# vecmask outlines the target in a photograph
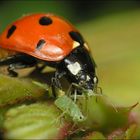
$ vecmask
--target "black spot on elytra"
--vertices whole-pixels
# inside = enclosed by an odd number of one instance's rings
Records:
[[[42,39],[38,41],[36,48],[38,50],[40,50],[46,42],[46,41]]]
[[[84,44],[84,40],[80,33],[78,32],[72,31],[70,32],[69,33],[70,37],[75,41],[79,42],[82,46]]]
[[[16,30],[16,26],[14,25],[12,25],[10,29],[9,29],[7,34],[7,38],[11,38],[10,37],[14,32]]]
[[[52,19],[50,17],[44,16],[39,19],[39,24],[42,25],[48,25],[52,24]]]

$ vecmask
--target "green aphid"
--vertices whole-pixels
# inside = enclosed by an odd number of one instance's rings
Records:
[[[85,118],[80,110],[80,108],[78,106],[72,99],[65,95],[62,96],[60,96],[57,100],[56,98],[55,105],[67,115],[70,115],[68,116],[72,117],[73,121],[76,122],[80,122],[85,120],[87,118]]]

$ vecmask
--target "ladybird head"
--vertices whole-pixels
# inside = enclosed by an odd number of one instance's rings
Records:
[[[98,81],[97,77],[96,76],[92,76],[90,73],[84,71],[80,71],[80,74],[78,74],[77,78],[78,76],[77,80],[78,78],[77,82],[80,86],[86,89],[91,89],[92,91],[95,86],[93,85],[96,85]]]
[[[70,82],[72,82],[76,83],[82,87],[84,87],[86,89],[90,89],[92,90],[96,84],[97,84],[98,80],[95,74],[95,69],[96,65],[94,61],[90,55],[90,53],[88,47],[85,42],[82,36],[79,32],[75,31],[70,31],[69,34],[73,41],[73,49],[69,55],[64,58],[63,65],[64,63],[63,69],[64,67],[66,72],[67,70],[67,77]]]
[[[84,46],[80,46],[76,48],[64,59],[64,64],[65,70],[67,73],[67,77],[70,82],[75,83],[76,83],[82,87],[86,89],[90,89],[93,90],[95,83],[96,85],[98,81],[96,76],[95,73],[95,67],[96,67],[95,63],[90,56],[88,51],[87,50]]]

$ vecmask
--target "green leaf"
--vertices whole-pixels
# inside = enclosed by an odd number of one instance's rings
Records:
[[[119,129],[121,128],[117,129],[112,132],[111,131],[111,135],[110,133],[107,138],[110,140],[125,140],[125,133],[124,129]]]
[[[79,122],[78,126],[84,128],[85,130],[88,129],[101,130],[104,132],[111,132],[114,128],[114,130],[118,128],[123,128],[121,127],[127,126],[128,122],[128,118],[129,114],[133,107],[134,106],[128,107],[120,107],[118,108],[113,106],[111,102],[106,98],[103,96],[98,96],[95,95],[87,97],[87,99],[83,98],[80,98],[77,103],[79,105],[80,109],[83,113],[86,118],[87,118],[85,121],[81,122]]]
[[[4,118],[4,115],[7,110],[7,108],[1,108],[0,111],[0,130],[3,126]]]
[[[133,132],[132,138],[140,139],[140,123],[138,123],[134,133]]]
[[[125,139],[133,139],[133,137],[136,131],[137,127],[137,125],[135,124],[131,124],[133,125],[129,125],[131,126],[126,130],[125,135]]]
[[[58,109],[54,106],[47,103],[33,103],[35,104],[27,105],[23,105],[9,110],[6,114],[4,125],[4,129],[6,130],[5,137],[7,139],[52,139],[56,138],[56,139],[61,137],[61,138],[65,135],[65,131],[62,130],[66,127],[67,127],[66,122],[65,124],[63,120],[60,121],[59,116],[60,113]]]
[[[27,100],[36,99],[47,96],[47,95],[44,89],[40,87],[37,86],[30,81],[32,80],[26,79],[22,79],[7,77],[9,76],[0,75],[0,88],[1,86],[0,91],[0,107],[2,107],[6,105],[13,104],[26,99]]]
[[[106,139],[104,135],[100,132],[96,131],[93,132],[84,138],[84,140],[105,140]]]

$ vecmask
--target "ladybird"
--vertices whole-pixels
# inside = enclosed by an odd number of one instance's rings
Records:
[[[17,76],[16,69],[20,69],[34,66],[41,62],[45,63],[46,66],[50,66],[56,68],[56,70],[53,78],[55,85],[61,89],[60,78],[64,76],[68,81],[68,82],[77,84],[88,90],[93,90],[95,85],[97,84],[97,77],[95,71],[96,66],[94,61],[90,54],[90,52],[86,42],[83,37],[80,33],[72,24],[60,17],[52,14],[46,14],[41,13],[35,14],[27,15],[19,19],[11,24],[1,33],[0,38],[0,48],[2,55],[0,55],[0,65],[4,64],[8,64],[8,69],[9,74],[13,76]]]

